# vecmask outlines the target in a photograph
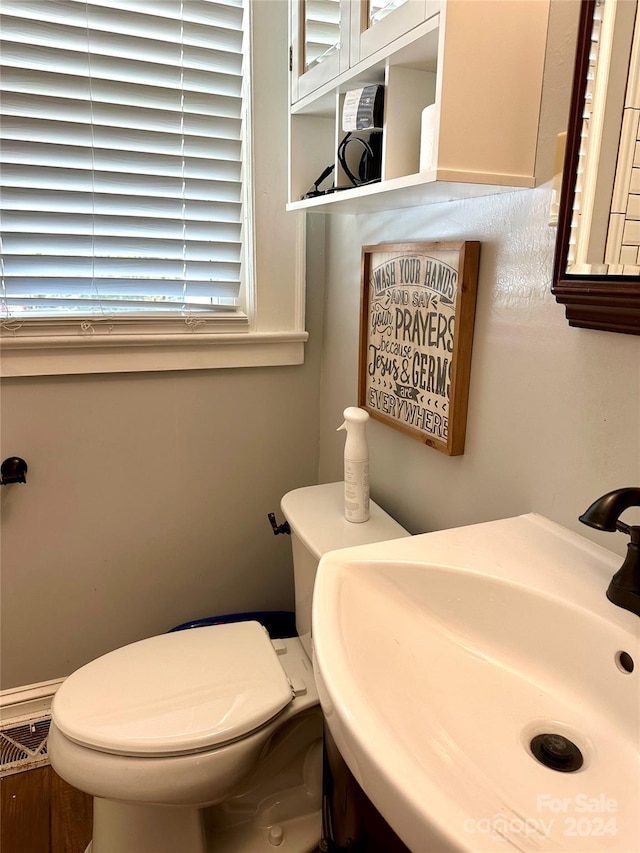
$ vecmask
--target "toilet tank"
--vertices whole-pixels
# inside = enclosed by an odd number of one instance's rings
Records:
[[[344,516],[344,486],[342,482],[300,488],[288,493],[282,498],[281,509],[290,526],[294,569],[296,628],[307,654],[311,656],[311,629],[312,599],[315,577],[320,558],[329,551],[409,536],[405,529],[371,500],[369,521],[362,523],[347,522]]]

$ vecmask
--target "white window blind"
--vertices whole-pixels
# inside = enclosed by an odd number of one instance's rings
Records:
[[[57,317],[211,314],[237,306],[243,269],[243,190],[242,186],[243,94],[243,0],[2,0],[0,60],[2,165],[1,172],[1,307],[4,318]]]

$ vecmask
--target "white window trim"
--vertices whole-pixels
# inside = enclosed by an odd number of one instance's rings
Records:
[[[253,195],[247,211],[253,222],[252,290],[246,294],[248,315],[233,312],[213,318],[195,317],[191,324],[184,320],[156,319],[145,321],[90,319],[81,327],[63,319],[36,318],[5,325],[0,337],[0,373],[3,377],[268,366],[299,364],[304,361],[305,325],[305,222],[303,213],[286,213],[287,97],[286,55],[288,50],[287,3],[274,0],[247,3],[251,40],[250,79],[260,80],[261,99],[252,86],[248,133],[251,141],[252,165],[247,176]],[[278,100],[268,97],[273,90],[283,93]]]

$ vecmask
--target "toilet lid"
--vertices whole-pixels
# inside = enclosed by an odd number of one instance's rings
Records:
[[[267,634],[258,622],[242,622],[193,629],[152,637],[113,651],[79,669],[65,680],[53,698],[52,717],[60,731],[71,740],[98,750],[123,755],[168,755],[195,752],[238,739],[265,724],[292,701],[292,689]]]

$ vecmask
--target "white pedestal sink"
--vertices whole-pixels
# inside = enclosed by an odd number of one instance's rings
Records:
[[[448,851],[555,851],[636,853],[640,848],[640,618],[606,600],[606,587],[623,559],[540,516],[530,515],[334,552],[321,560],[314,593],[314,664],[324,713],[333,736],[353,774],[376,807],[414,853],[444,853]],[[583,764],[573,771],[545,766],[531,752],[530,741],[540,734],[559,735],[579,748]]]

